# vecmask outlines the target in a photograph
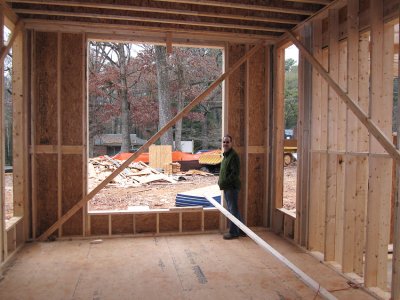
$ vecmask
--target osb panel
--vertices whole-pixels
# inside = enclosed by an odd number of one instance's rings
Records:
[[[266,104],[265,97],[265,68],[266,70],[265,61],[265,50],[263,48],[252,56],[249,60],[249,67],[248,98],[248,104],[247,102],[249,120],[248,129],[249,132],[248,137],[248,146],[263,146],[265,138],[265,124],[267,119],[265,115],[266,110],[265,109]]]
[[[179,230],[179,213],[170,213],[166,214],[160,214],[159,217],[159,231],[162,232],[178,232]]]
[[[61,43],[62,47],[61,56],[61,68],[62,72],[61,87],[61,104],[62,136],[62,145],[82,145],[83,119],[83,87],[83,67],[82,60],[84,57],[84,53],[82,35],[80,34],[63,33]]]
[[[247,219],[247,226],[263,226],[263,216],[262,214],[264,210],[263,206],[265,174],[264,173],[265,168],[264,163],[264,159],[265,159],[263,154],[248,154],[248,196]]]
[[[112,234],[132,234],[134,233],[133,226],[133,215],[125,214],[123,215],[113,215],[111,216],[112,230]]]
[[[35,59],[36,81],[35,99],[36,129],[36,144],[55,145],[57,144],[57,65],[57,33],[36,32],[35,37]]]
[[[218,230],[219,228],[219,218],[220,214],[219,211],[204,211],[204,229],[207,230]]]
[[[108,225],[109,216],[107,215],[91,215],[90,218],[90,224],[91,230],[90,234],[93,235],[108,235],[109,233],[109,223]]]
[[[201,229],[201,220],[202,216],[201,212],[185,212],[187,213],[182,213],[182,230],[183,232],[192,231],[200,231]]]
[[[81,155],[62,155],[62,214],[64,214],[83,198],[83,164]],[[62,236],[73,235],[83,235],[83,228],[82,230],[83,223],[83,216],[82,209],[81,209],[71,217],[62,227]]]
[[[135,215],[135,228],[136,232],[134,233],[156,233],[157,218],[157,214],[139,214]]]
[[[229,133],[233,138],[233,144],[236,146],[244,146],[244,127],[244,116],[245,78],[245,64],[241,64],[243,65],[237,70],[229,77],[227,107],[227,117],[228,129],[226,133]],[[245,53],[245,45],[230,45],[229,48],[228,55],[229,67],[238,61]]]
[[[57,221],[58,216],[58,197],[57,186],[58,182],[57,177],[57,154],[37,154],[36,157],[36,187],[37,212],[36,210],[37,218],[37,235],[41,234]]]
[[[25,240],[24,235],[24,221],[20,221],[16,226],[16,246],[18,247],[23,244],[24,244]]]

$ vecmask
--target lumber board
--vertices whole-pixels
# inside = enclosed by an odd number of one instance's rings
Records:
[[[260,49],[264,44],[263,42],[252,48],[227,71],[223,74],[203,92],[198,96],[173,118],[169,122],[147,141],[144,145],[110,175],[87,195],[85,196],[66,213],[55,223],[42,234],[39,239],[44,240],[61,225],[67,221],[77,211],[85,204],[124,169],[136,158],[158,139],[179,120],[187,114],[195,106],[203,100],[220,84],[228,77],[250,57]]]
[[[172,146],[170,145],[153,145],[149,147],[149,163],[150,167],[160,169],[164,168],[165,165],[168,164],[172,163]]]
[[[160,233],[169,232],[179,232],[180,218],[180,213],[170,213],[166,214],[159,214],[159,231]]]
[[[13,111],[12,114],[13,121],[12,136],[13,136],[12,140],[13,146],[12,150],[13,158],[13,198],[14,216],[23,216],[24,212],[26,195],[25,192],[26,181],[25,166],[25,121],[24,123],[25,118],[23,84],[23,34],[19,34],[16,38],[13,45],[12,52],[12,107]]]
[[[53,1],[33,0],[14,0],[13,2],[23,3],[38,4],[43,4],[74,7],[89,8],[99,8],[108,10],[131,11],[142,12],[159,13],[176,15],[195,16],[199,16],[216,18],[251,21],[268,22],[280,23],[287,24],[297,24],[299,21],[288,19],[268,17],[264,17],[241,15],[218,13],[200,11],[192,10],[172,9],[152,7],[125,5],[112,4],[104,3],[93,3],[72,1],[66,2]]]
[[[343,235],[342,266],[342,271],[346,273],[355,271],[354,266],[355,251],[356,249],[354,244],[355,240],[356,221],[356,207],[357,187],[356,183],[357,175],[357,159],[346,154],[345,186],[344,209],[344,222],[343,226],[346,233]],[[351,98],[358,99],[358,94],[359,74],[358,70],[359,56],[359,26],[358,17],[359,5],[357,1],[348,2],[347,15],[347,32],[348,62],[346,67],[346,71],[348,76],[348,93]],[[346,151],[357,151],[357,119],[351,111],[347,110],[346,139]]]
[[[133,221],[134,223],[133,215],[128,214],[124,215],[111,214],[111,229],[112,227],[111,233],[112,235],[129,234],[133,234],[134,232]]]
[[[274,201],[273,208],[281,208],[283,205],[283,145],[284,119],[284,61],[285,57],[284,52],[284,48],[276,49],[275,55],[276,59],[274,72],[276,77],[275,84],[274,107],[273,106],[274,116],[273,148],[274,166],[273,175],[275,179],[274,181],[273,194]]]
[[[58,145],[57,116],[57,68],[53,67],[57,64],[57,48],[58,33],[35,32],[35,70],[36,80],[35,101],[36,107],[35,111],[36,133],[35,135],[36,139],[35,144],[54,145]]]
[[[0,49],[0,63],[3,64],[5,58],[12,47],[14,42],[17,37],[17,36],[21,34],[24,27],[24,23],[23,21],[19,19],[16,24],[13,30],[12,31],[11,36],[8,43]]]
[[[82,198],[83,195],[81,186],[82,186],[83,175],[82,168],[83,168],[82,161],[82,155],[71,154],[73,155],[62,155],[61,172],[62,181],[61,186],[62,193],[61,196],[62,201],[61,206],[61,215],[68,211],[72,207],[74,206],[77,201]],[[83,234],[82,221],[83,213],[82,208],[68,221],[63,225],[62,230],[62,236],[77,236]]]
[[[17,8],[13,10],[18,14],[37,15],[63,17],[67,17],[104,19],[127,21],[136,22],[164,24],[172,24],[187,25],[195,27],[225,28],[230,29],[235,29],[256,31],[267,32],[283,32],[286,30],[282,28],[263,26],[257,26],[234,24],[215,22],[193,21],[182,20],[174,19],[168,19],[145,17],[129,16],[117,14],[104,14],[81,12],[73,12],[49,10],[27,9],[23,9]]]
[[[60,67],[62,71],[61,90],[61,106],[62,138],[61,136],[62,146],[71,146],[82,145],[83,137],[82,138],[83,126],[82,118],[83,112],[82,98],[83,99],[81,84],[84,78],[83,69],[80,62],[84,59],[84,54],[85,50],[82,41],[82,34],[62,33],[61,36],[61,65]]]
[[[326,223],[325,234],[325,253],[324,260],[329,261],[334,261],[336,258],[336,251],[337,247],[336,243],[337,215],[338,186],[337,182],[338,178],[337,174],[339,163],[339,156],[335,154],[328,154],[327,173]],[[338,83],[339,75],[339,53],[338,10],[330,10],[328,18],[329,20],[329,73],[331,79]],[[338,150],[338,98],[337,94],[331,86],[329,90],[328,107],[328,150]]]
[[[368,287],[378,287],[382,289],[386,289],[387,275],[387,250],[389,239],[391,178],[392,161],[386,158],[369,157],[369,176],[368,193],[366,247],[365,252],[365,285]],[[386,134],[391,133],[391,122],[387,117],[392,111],[393,95],[388,94],[383,83],[388,80],[388,72],[392,77],[393,57],[393,41],[394,37],[393,26],[389,25],[385,26],[383,19],[383,3],[372,2],[370,7],[371,25],[371,69],[370,104],[369,108],[371,119],[379,124],[382,131]],[[374,153],[382,153],[383,150],[380,144],[371,136],[370,143],[370,151]],[[394,78],[390,78],[391,83]],[[390,59],[390,63],[386,62]]]
[[[307,244],[309,250],[323,252],[323,247],[321,247],[320,236],[318,236],[319,208],[320,204],[324,200],[319,197],[320,187],[321,189],[319,182],[321,175],[320,171],[321,157],[320,153],[311,152],[311,159],[310,187],[309,216],[308,225],[309,231]],[[311,124],[311,150],[321,150],[321,101],[322,103],[321,94],[321,79],[319,73],[314,70],[312,72],[312,80],[313,84],[312,89],[312,101]],[[314,20],[312,24],[313,28],[313,56],[320,62],[322,62],[322,25],[321,20]]]
[[[379,142],[390,155],[398,162],[400,162],[400,152],[393,145],[391,141],[374,122],[368,116],[363,109],[348,96],[345,91],[342,90],[335,80],[332,79],[329,75],[324,69],[322,65],[318,63],[312,55],[297,39],[291,32],[288,32],[288,35],[291,41],[298,47],[301,52],[306,53],[305,56],[320,73],[322,76],[336,92],[339,96],[348,106],[357,117],[368,130]]]

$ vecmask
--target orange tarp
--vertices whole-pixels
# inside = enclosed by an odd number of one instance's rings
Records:
[[[172,160],[173,162],[186,161],[196,161],[198,160],[200,155],[198,154],[194,154],[186,153],[179,151],[176,151],[172,152]],[[134,153],[119,153],[113,157],[113,159],[120,160],[127,160]],[[142,153],[139,157],[134,160],[134,162],[138,162],[141,161],[145,163],[149,163],[149,153]]]

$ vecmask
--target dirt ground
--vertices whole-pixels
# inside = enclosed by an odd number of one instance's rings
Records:
[[[104,189],[89,202],[89,210],[125,210],[132,206],[147,206],[151,209],[164,208],[169,208],[175,206],[175,198],[177,193],[179,193],[195,189],[212,185],[217,184],[218,180],[218,176],[207,176],[194,175],[190,176],[180,176],[186,179],[173,184],[167,183],[152,183],[138,187],[118,188],[112,187],[108,187]]]
[[[175,184],[163,183],[152,183],[147,185],[143,185],[139,187],[119,188],[110,186],[104,189],[89,202],[89,210],[125,210],[132,206],[146,206],[151,209],[158,208],[167,208],[175,206],[175,198],[177,193],[183,192],[207,186],[216,184],[218,180],[218,176],[204,176],[195,175],[191,176],[182,176],[187,180],[182,180]],[[296,177],[297,167],[295,164],[284,168],[284,184],[283,205],[285,209],[294,210],[296,205]],[[6,179],[6,197],[5,206],[6,220],[10,219],[13,215],[12,198],[13,191],[12,188],[12,174],[7,173],[5,177]]]

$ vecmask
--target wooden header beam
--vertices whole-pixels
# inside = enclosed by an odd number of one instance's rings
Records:
[[[147,141],[144,145],[119,167],[95,188],[90,193],[85,196],[77,203],[56,222],[41,235],[37,240],[43,241],[48,238],[51,234],[67,221],[81,208],[122,171],[151,145],[155,142],[178,121],[188,114],[195,106],[205,99],[208,95],[237,69],[249,58],[263,47],[265,43],[260,43],[251,49],[226,72],[223,74],[203,92],[198,96],[173,118],[162,128]]]
[[[347,94],[330,76],[328,72],[324,68],[294,35],[292,32],[288,31],[287,34],[289,38],[299,49],[301,53],[327,82],[330,86],[337,94],[346,104],[347,106],[355,115],[360,121],[377,140],[382,146],[399,165],[400,163],[400,151],[396,149],[396,148],[391,141],[370,118],[361,108],[358,104],[351,99]]]

